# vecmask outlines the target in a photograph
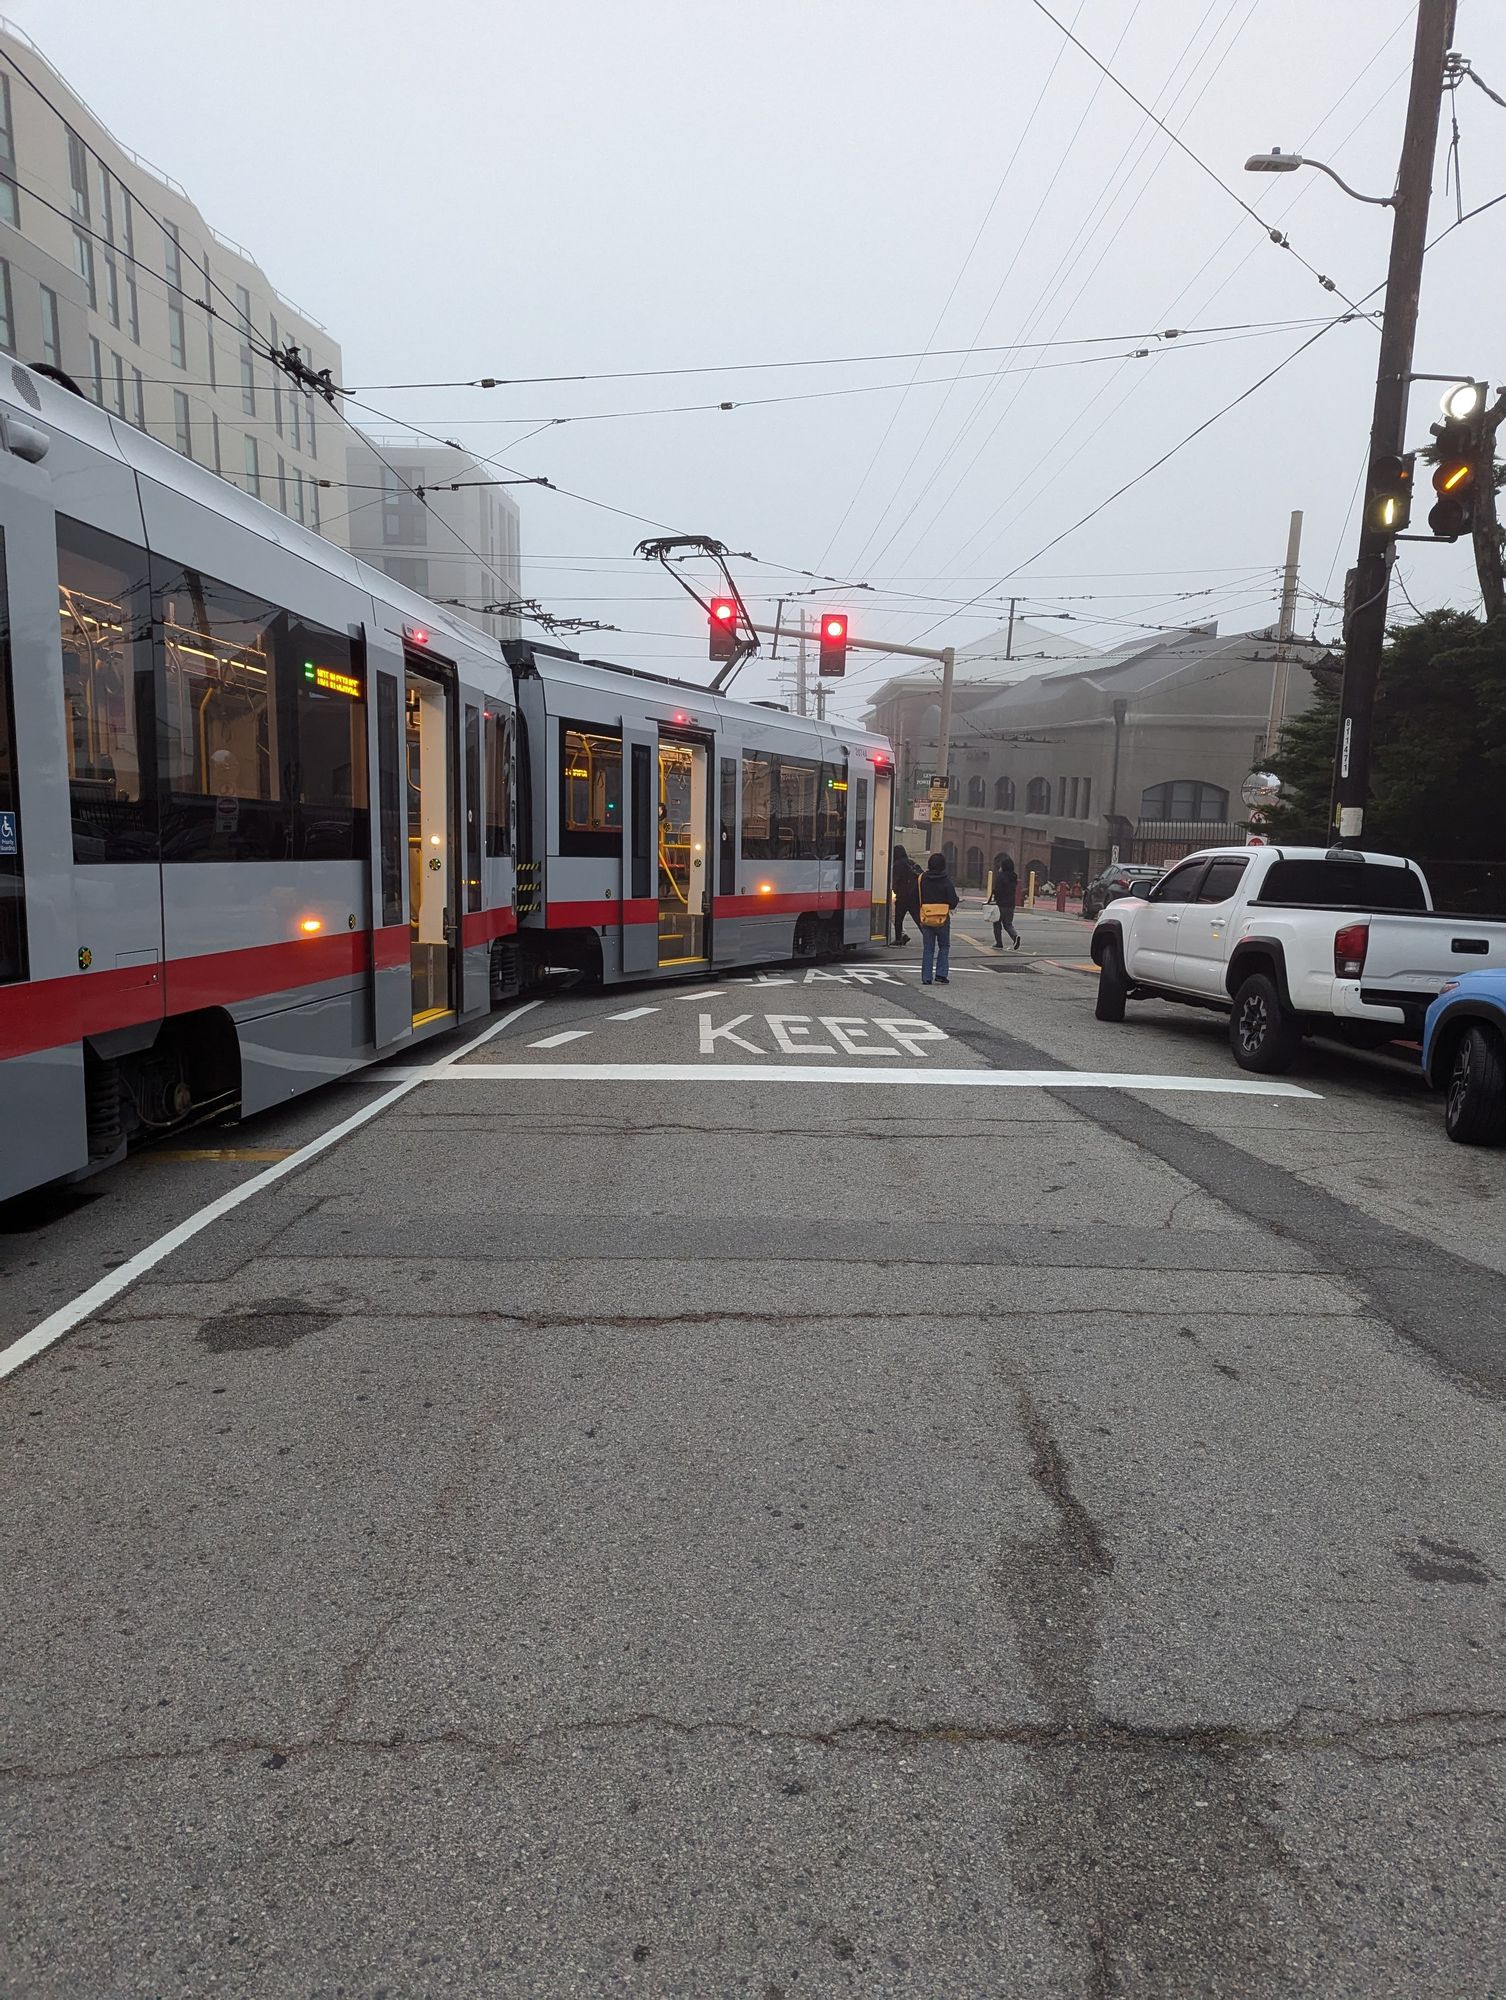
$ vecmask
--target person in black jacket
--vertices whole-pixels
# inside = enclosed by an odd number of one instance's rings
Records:
[[[908,942],[904,932],[904,924],[906,916],[919,928],[918,897],[919,873],[902,845],[893,847],[891,880],[895,904],[895,926],[894,945],[901,945]]]
[[[918,899],[921,911],[920,926],[923,947],[922,962],[922,985],[933,983],[933,964],[935,983],[949,983],[950,931],[950,912],[958,906],[959,896],[949,876],[945,854],[939,850],[930,855],[925,873],[920,879]],[[926,924],[924,913],[928,906],[933,907],[945,904],[947,915],[940,924]]]
[[[998,916],[993,925],[995,948],[1003,949],[1003,933],[1007,930],[1013,940],[1014,948],[1019,950],[1021,941],[1014,922],[1014,915],[1017,904],[1018,879],[1015,861],[1005,851],[996,856],[986,892],[988,899],[997,906]]]

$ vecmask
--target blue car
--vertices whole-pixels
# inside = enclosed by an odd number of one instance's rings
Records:
[[[1445,1092],[1445,1125],[1450,1138],[1462,1144],[1485,1145],[1506,1143],[1506,969],[1471,971],[1445,986],[1426,1014],[1423,1047],[1423,1071],[1429,1086]]]

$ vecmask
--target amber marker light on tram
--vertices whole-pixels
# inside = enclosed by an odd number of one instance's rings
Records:
[[[768,882],[763,882],[758,885],[758,894],[765,895],[773,893],[773,884]]]
[[[323,927],[321,918],[310,916],[301,920],[299,927],[302,932],[307,935],[313,935],[321,931]]]

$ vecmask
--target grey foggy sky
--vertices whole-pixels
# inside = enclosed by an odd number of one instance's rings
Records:
[[[883,586],[827,592],[865,635],[964,645],[1003,624],[998,609],[957,607],[1018,566],[1022,616],[1070,609],[1081,621],[1048,627],[1105,646],[1150,623],[1215,615],[1232,631],[1270,619],[1290,508],[1306,511],[1302,583],[1335,596],[1349,560],[1373,383],[1374,333],[1341,325],[1181,454],[1035,563],[1034,552],[1295,348],[1310,328],[1166,345],[1145,361],[1121,359],[1149,331],[1316,318],[1344,310],[1023,0],[709,0],[553,0],[549,3],[213,0],[186,15],[180,0],[8,0],[14,17],[117,136],[181,181],[215,227],[250,246],[277,286],[331,327],[352,384],[718,365],[707,375],[498,389],[372,393],[379,407],[595,499],[783,564]],[[1384,274],[1390,220],[1311,172],[1269,179],[1241,173],[1248,152],[1305,146],[1366,192],[1389,192],[1401,135],[1414,7],[1393,0],[1052,0],[1049,6],[1318,269],[1356,299]],[[583,649],[699,680],[708,675],[701,613],[658,571],[625,559],[648,526],[554,494],[523,491],[524,589],[552,608],[618,624]],[[1429,258],[1416,367],[1506,377],[1499,324],[1506,203],[1442,242]],[[739,372],[728,364],[1104,335],[1102,346],[928,360],[916,386],[740,409],[569,423],[503,449],[545,419],[906,383],[913,362]],[[1466,208],[1506,190],[1506,114],[1468,85],[1458,93]],[[1406,546],[1400,572],[1417,605],[1477,602],[1465,552]],[[1461,0],[1455,44],[1506,95],[1506,8]],[[739,582],[761,610],[808,581],[780,568],[739,564]],[[851,712],[890,669],[854,654],[840,705]],[[1437,404],[1419,387],[1409,441],[1423,442]],[[1439,154],[1432,233],[1454,215]],[[930,388],[926,380],[1030,365],[1033,371]],[[737,689],[769,693],[768,669],[755,663]]]

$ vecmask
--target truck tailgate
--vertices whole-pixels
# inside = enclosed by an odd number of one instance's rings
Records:
[[[1368,918],[1369,937],[1361,983],[1362,999],[1383,1004],[1382,995],[1390,993],[1431,1000],[1446,981],[1470,970],[1506,965],[1506,921],[1435,913],[1422,914],[1380,913]]]

